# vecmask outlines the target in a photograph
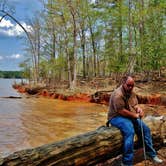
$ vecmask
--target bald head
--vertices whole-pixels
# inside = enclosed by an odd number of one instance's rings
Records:
[[[130,76],[126,76],[123,80],[122,85],[125,90],[127,93],[131,93],[134,87],[134,79]]]
[[[134,79],[130,76],[128,76],[126,80],[126,82],[134,83]]]

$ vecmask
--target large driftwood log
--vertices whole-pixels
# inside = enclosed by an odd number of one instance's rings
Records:
[[[139,104],[146,104],[161,105],[166,106],[166,97],[165,95],[161,95],[157,94],[159,95],[152,95],[140,96],[139,100],[138,101]],[[108,104],[109,102],[109,101],[112,91],[97,91],[97,92],[91,95],[91,99],[90,101],[95,103],[99,103]]]
[[[77,166],[94,165],[100,162],[114,157],[121,153],[122,139],[121,132],[120,134],[119,130],[113,127],[109,127],[101,126],[97,130],[93,131],[55,143],[49,144],[39,147],[33,149],[29,149],[16,152],[6,157],[0,159],[0,165],[3,166],[43,166],[54,166],[52,165],[61,166],[68,166],[73,165]],[[160,117],[148,117],[144,119],[145,122],[151,129],[154,145],[160,146],[165,146],[166,136],[166,116]]]

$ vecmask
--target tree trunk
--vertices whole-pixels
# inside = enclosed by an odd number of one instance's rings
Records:
[[[33,149],[29,149],[16,152],[6,157],[0,159],[0,166],[19,166],[23,165],[30,166],[54,166],[52,165],[61,166],[69,166],[73,165],[78,166],[83,166],[94,165],[98,163],[103,162],[106,160],[114,157],[121,153],[122,142],[122,138],[121,134],[119,130],[113,127],[108,127],[102,126],[96,130],[74,137],[58,142],[41,146]],[[155,146],[157,145],[158,147],[165,146],[164,142],[166,137],[166,126],[165,117],[157,117],[157,118],[149,116],[144,120],[146,124],[150,127]]]
[[[141,54],[139,60],[140,58],[140,68],[144,67],[143,66],[143,61],[144,47],[144,43],[145,45],[144,40],[144,17],[142,14],[140,18],[139,25],[139,29],[140,43],[140,48]],[[140,11],[139,11],[141,15],[142,12],[143,10],[144,12],[144,0],[141,0],[140,3]]]
[[[83,28],[84,26],[84,24],[82,28],[81,26],[82,30],[81,28],[81,43],[82,55],[83,61],[82,59],[83,67],[83,77],[85,80],[86,76],[86,62],[85,49],[85,30]]]
[[[131,74],[134,72],[135,57],[135,52],[133,55],[133,41],[132,37],[133,39],[132,28],[132,11],[131,13],[132,7],[132,2],[133,1],[129,0],[129,17],[128,15],[129,19],[128,17],[129,21],[129,52],[128,65],[126,73]]]
[[[129,20],[129,58],[131,56],[132,48],[132,28],[131,30],[132,26],[132,15],[131,11],[132,7],[131,8],[132,4],[132,2],[133,1],[129,0],[129,12],[128,10],[129,13],[129,17],[128,15],[129,18],[128,17]]]
[[[73,30],[72,37],[73,35],[73,44],[72,55],[73,53],[72,58],[72,81],[70,83],[70,87],[71,89],[75,89],[76,85],[77,74],[76,65],[77,61],[76,57],[77,58],[76,54],[77,42],[76,37],[77,39],[77,32],[76,17],[76,12],[73,6],[72,7],[72,3],[71,1],[67,1],[68,5],[70,9],[70,13],[72,18]]]
[[[90,26],[89,24],[90,34],[92,44],[93,54],[93,58],[94,72],[93,70],[94,73],[95,78],[97,76],[97,72],[96,61],[96,49],[95,38],[92,26],[90,22],[90,18],[89,17],[89,22]]]
[[[120,0],[118,5],[119,15],[119,24],[118,28],[119,38],[119,53],[120,63],[123,63],[124,62],[123,49],[123,41],[122,26],[122,0]]]

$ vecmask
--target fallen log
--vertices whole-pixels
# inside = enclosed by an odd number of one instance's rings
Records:
[[[97,103],[101,103],[108,104],[111,94],[113,91],[114,90],[110,91],[98,91],[91,95],[91,98],[90,102]]]
[[[139,96],[138,99],[138,103],[141,104],[145,104],[160,105],[166,106],[166,97],[165,95],[161,95],[157,94],[159,95],[147,95],[145,96],[141,95],[137,95]],[[97,92],[91,95],[91,99],[90,102],[97,103],[105,104],[108,105],[109,103],[109,101],[112,91],[97,91]]]
[[[16,152],[6,157],[0,159],[0,165],[3,166],[25,166],[23,165],[30,166],[54,166],[52,165],[61,166],[69,166],[73,165],[78,166],[87,166],[94,165],[98,163],[102,162],[121,154],[122,138],[121,134],[119,130],[113,127],[109,127],[101,126],[97,130],[93,131],[74,137],[58,142],[41,146],[33,149],[29,149]],[[166,116],[155,117],[149,116],[144,119],[145,123],[151,128],[152,136],[154,143],[154,145],[158,147],[162,147],[166,145]]]

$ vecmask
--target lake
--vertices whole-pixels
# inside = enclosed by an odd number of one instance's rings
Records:
[[[17,82],[21,80],[7,79],[0,79],[0,155],[4,156],[16,151],[24,149],[31,148],[58,141],[80,134],[90,131],[94,130],[100,126],[105,125],[107,114],[107,107],[102,105],[92,103],[74,102],[43,98],[28,97],[24,94],[19,94],[16,90],[11,87],[15,80]],[[21,99],[7,98],[3,98],[3,97],[13,96],[22,97]]]

